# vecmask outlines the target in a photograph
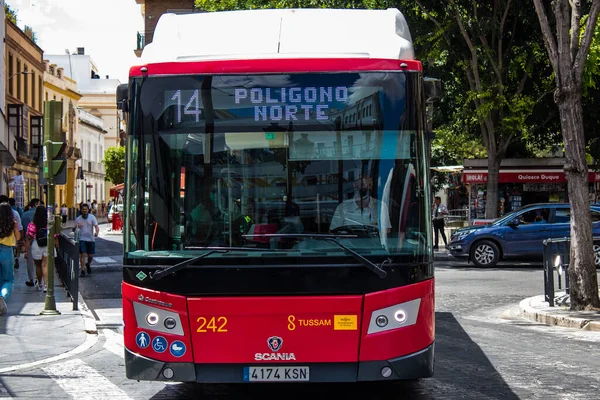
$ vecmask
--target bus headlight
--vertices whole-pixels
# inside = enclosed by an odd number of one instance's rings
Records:
[[[403,323],[405,322],[407,317],[405,312],[401,309],[400,309],[396,311],[394,315],[395,320],[399,323]]]
[[[367,334],[371,334],[381,332],[407,327],[415,324],[417,320],[421,299],[419,298],[407,302],[401,303],[377,310],[372,312]]]
[[[377,326],[381,327],[385,327],[388,323],[388,320],[386,316],[382,315],[381,315],[376,318],[376,322]]]
[[[170,317],[169,317],[164,320],[164,326],[168,329],[170,330],[174,328],[177,324],[174,318]]]
[[[148,324],[148,325],[152,326],[156,325],[159,321],[159,317],[157,313],[153,312],[151,312],[146,315],[146,321]]]

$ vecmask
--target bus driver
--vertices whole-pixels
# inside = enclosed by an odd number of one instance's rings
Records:
[[[376,199],[371,196],[372,189],[373,185],[372,178],[367,176],[355,181],[353,185],[355,193],[352,199],[346,200],[337,206],[330,225],[330,231],[342,226],[368,226],[376,228],[380,231],[391,232],[391,226],[388,209],[387,205]],[[383,211],[380,216],[380,210]]]

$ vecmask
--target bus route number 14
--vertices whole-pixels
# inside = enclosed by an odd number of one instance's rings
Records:
[[[202,317],[197,318],[197,323],[201,324],[197,328],[197,333],[213,332],[222,333],[227,331],[226,326],[228,321],[226,317],[221,316],[219,317],[212,317],[209,319]]]

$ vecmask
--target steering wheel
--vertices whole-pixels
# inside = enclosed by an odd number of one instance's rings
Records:
[[[345,225],[343,226],[337,227],[331,230],[331,234],[350,235],[355,235],[359,238],[379,238],[379,231],[377,227],[366,225]]]

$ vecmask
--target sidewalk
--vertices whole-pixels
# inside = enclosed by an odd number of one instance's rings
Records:
[[[569,296],[564,292],[557,292],[555,299],[556,307],[549,307],[548,302],[544,301],[544,295],[535,296],[522,300],[519,305],[520,314],[525,318],[548,325],[565,327],[600,332],[600,311],[569,311]]]
[[[434,262],[445,261],[461,261],[461,259],[456,258],[450,255],[450,253],[443,244],[440,244],[438,250],[434,250]],[[466,264],[466,259],[464,259],[464,260]]]
[[[27,279],[26,260],[21,256],[19,269],[15,270],[15,276],[14,289],[8,305],[8,313],[0,316],[0,373],[28,367],[63,358],[82,351],[91,346],[97,339],[97,335],[87,335],[86,330],[85,314],[80,311],[73,311],[73,304],[66,294],[57,275],[55,279],[55,291],[56,309],[62,314],[49,316],[43,316],[38,314],[44,310],[46,294],[24,284]]]

